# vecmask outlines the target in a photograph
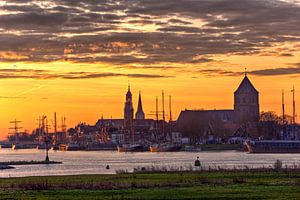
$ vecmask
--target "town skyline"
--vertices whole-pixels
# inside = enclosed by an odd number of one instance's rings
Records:
[[[98,111],[88,111],[91,115],[83,115],[77,116],[80,113],[85,113],[81,111],[77,113],[75,112],[73,115],[68,115],[58,110],[48,111],[32,117],[33,120],[26,118],[23,119],[19,117],[12,118],[7,120],[6,127],[1,129],[8,132],[2,132],[0,138],[4,139],[8,136],[9,127],[12,126],[9,122],[15,119],[22,121],[20,125],[24,128],[21,130],[27,130],[29,133],[38,127],[38,118],[43,115],[47,116],[49,121],[50,131],[53,131],[53,116],[55,111],[58,116],[58,125],[60,125],[61,117],[67,117],[67,127],[73,127],[79,123],[95,124],[102,116],[106,119],[115,118],[124,119],[124,109],[125,95],[127,91],[129,82],[127,84],[122,94],[115,94],[116,100],[113,104],[101,105],[99,106],[103,107],[102,111],[95,106],[93,109],[99,109]],[[178,98],[165,90],[165,100],[166,122],[169,118],[168,113],[169,112],[168,97],[170,94],[172,97],[172,110],[173,120],[177,120],[180,112],[186,109],[195,110],[202,110],[229,109],[233,108],[233,100],[232,95],[239,85],[244,76],[241,72],[241,75],[235,79],[239,82],[233,87],[228,84],[228,88],[233,88],[233,90],[226,95],[227,90],[224,91],[223,99],[218,99],[216,95],[212,95],[211,102],[205,102],[205,100],[201,100],[201,96],[205,94],[214,93],[221,87],[213,87],[212,85],[210,92],[204,92],[205,90],[196,97],[196,99],[187,99],[180,97]],[[162,107],[161,90],[157,89],[155,91],[157,95],[153,95],[142,92],[148,90],[139,89],[135,88],[133,83],[130,81],[130,88],[133,98],[134,113],[136,112],[138,101],[138,97],[140,90],[142,95],[143,108],[145,112],[145,118],[149,119],[153,119],[156,117],[152,114],[155,110],[155,100],[157,96],[159,100],[159,111]],[[260,87],[257,85],[255,76],[252,75],[247,72],[256,87],[259,88],[260,97],[259,104],[260,102],[261,111],[274,111],[281,116],[281,98],[282,90],[279,90],[275,105],[265,106],[262,102],[266,101]],[[292,115],[292,98],[289,90],[285,90],[285,114]],[[185,104],[178,107],[178,102],[181,103],[180,100]],[[194,106],[188,106],[192,101]],[[186,95],[190,95],[187,91]],[[107,110],[103,108],[107,106]],[[278,109],[271,109],[276,108]]]

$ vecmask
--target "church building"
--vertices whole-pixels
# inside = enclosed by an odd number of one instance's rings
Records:
[[[207,125],[207,129],[214,130],[212,129],[217,129],[216,126],[220,126],[220,122],[226,127],[238,127],[244,124],[249,123],[254,123],[259,121],[259,93],[249,79],[246,73],[242,81],[234,93],[234,109],[212,110],[182,110],[178,118],[177,123],[180,130],[183,127],[189,128],[193,124],[198,127],[195,129],[199,130],[203,130],[199,126]]]

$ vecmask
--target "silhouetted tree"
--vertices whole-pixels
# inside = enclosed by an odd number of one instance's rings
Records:
[[[265,112],[261,112],[260,116],[260,120],[258,128],[258,133],[266,139],[279,139],[280,137],[280,132],[282,128],[282,118],[281,118],[273,111],[269,111]]]

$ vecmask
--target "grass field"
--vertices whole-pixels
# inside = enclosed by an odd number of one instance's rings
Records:
[[[89,175],[67,176],[39,177],[14,178],[4,179],[0,179],[0,199],[103,199],[200,199],[213,199],[217,198],[222,199],[300,199],[300,172],[179,172],[177,173],[169,172],[167,173],[145,173],[108,175]]]

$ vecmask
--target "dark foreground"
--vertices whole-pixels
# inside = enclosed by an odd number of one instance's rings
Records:
[[[68,176],[36,177],[0,179],[0,199],[103,199],[200,199],[242,199],[300,199],[300,172],[200,172],[170,172],[166,173],[145,173],[108,175],[90,175]]]

